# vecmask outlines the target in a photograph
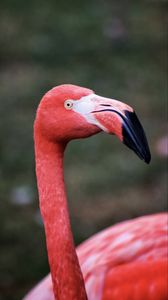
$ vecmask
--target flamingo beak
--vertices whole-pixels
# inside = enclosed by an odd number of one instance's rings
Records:
[[[147,164],[149,164],[151,159],[151,156],[148,143],[147,140],[144,130],[138,118],[134,112],[125,111],[125,118],[123,118],[122,131],[123,139],[123,143],[131,149],[138,155],[140,159],[144,160]]]
[[[151,159],[151,156],[146,136],[142,126],[139,120],[134,111],[130,111],[126,110],[121,115],[118,111],[112,110],[109,109],[109,107],[106,111],[108,114],[104,113],[104,117],[108,116],[107,117],[108,120],[107,125],[103,121],[103,126],[107,129],[104,131],[107,131],[112,134],[116,134],[123,143],[124,144],[131,149],[137,154],[139,158],[143,160],[144,160],[148,165]],[[109,126],[108,127],[110,118],[109,113],[111,111],[112,114],[116,114],[119,115],[115,117],[111,115],[111,119],[116,121],[116,130],[111,131],[111,126]],[[101,112],[102,111],[97,111],[97,114]],[[98,114],[97,117],[99,118]]]
[[[105,98],[94,94],[82,98],[80,102],[75,110],[79,112],[86,118],[88,122],[94,124],[102,130],[110,134],[115,134],[121,141],[123,143],[137,154],[139,158],[144,160],[148,165],[151,159],[151,156],[146,136],[142,126],[138,118],[132,108],[126,104],[121,102],[117,100]]]
[[[100,124],[100,126],[104,126],[104,130],[110,134],[115,134],[125,145],[131,149],[137,154],[139,158],[144,160],[148,165],[151,159],[151,156],[146,136],[143,128],[136,114],[131,107],[119,101],[115,100],[109,100],[108,103],[99,103],[99,107],[97,107],[95,111],[91,113],[95,115],[95,117]]]

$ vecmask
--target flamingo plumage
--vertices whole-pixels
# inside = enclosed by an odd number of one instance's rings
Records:
[[[160,214],[142,217],[115,225],[97,234],[79,246],[76,255],[70,224],[64,185],[63,164],[63,157],[65,149],[69,141],[76,138],[84,138],[102,131],[115,135],[148,164],[150,160],[150,153],[146,137],[142,127],[132,108],[124,103],[116,100],[98,96],[92,90],[72,85],[62,85],[54,88],[44,95],[37,111],[34,130],[36,169],[40,203],[40,208],[44,223],[49,261],[51,273],[23,299],[26,300],[126,300],[167,300],[167,292],[167,214]]]

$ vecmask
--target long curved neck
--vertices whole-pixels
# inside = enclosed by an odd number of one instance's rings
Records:
[[[35,148],[36,170],[37,180],[40,202],[40,208],[44,223],[46,239],[49,261],[53,283],[54,295],[57,300],[87,300],[83,278],[80,268],[74,245],[69,218],[64,182],[63,169],[63,157],[65,146],[59,143],[56,144],[48,141],[35,130]]]

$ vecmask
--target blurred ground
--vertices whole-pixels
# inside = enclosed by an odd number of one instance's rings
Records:
[[[152,160],[150,166],[145,165],[130,151],[111,136],[102,134],[86,140],[72,142],[66,153],[65,171],[74,236],[77,244],[99,230],[116,222],[141,215],[166,210],[166,155],[162,155],[158,147],[158,141],[167,133],[165,92],[166,80],[166,33],[167,1],[135,1],[131,4],[127,1],[90,0],[82,1],[35,1],[7,0],[0,3],[0,118],[0,261],[0,300],[18,300],[25,292],[49,271],[45,247],[44,233],[38,207],[38,200],[34,170],[33,141],[33,121],[38,103],[43,94],[53,86],[63,83],[73,83],[94,89],[98,94],[123,100],[135,108],[145,128],[151,148]]]

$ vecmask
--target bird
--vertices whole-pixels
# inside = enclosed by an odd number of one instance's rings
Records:
[[[36,172],[40,209],[44,224],[46,243],[51,274],[47,276],[22,299],[27,300],[166,300],[168,295],[167,286],[167,225],[168,217],[167,212],[144,216],[116,224],[96,234],[84,242],[75,249],[68,208],[64,182],[64,169],[63,165],[65,149],[71,140],[88,137],[103,131],[109,134],[117,136],[122,142],[136,153],[140,159],[149,164],[151,156],[146,136],[142,126],[132,107],[118,100],[97,95],[90,89],[70,84],[63,84],[53,88],[44,95],[38,107],[34,124],[34,136]]]

